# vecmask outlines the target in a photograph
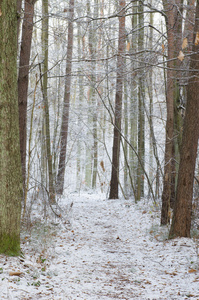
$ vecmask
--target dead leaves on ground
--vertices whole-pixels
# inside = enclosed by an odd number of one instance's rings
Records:
[[[23,274],[23,272],[17,271],[10,271],[9,274],[9,276],[19,276]]]
[[[171,272],[169,272],[165,270],[165,274],[172,276],[172,277],[177,275],[179,274],[175,271]]]
[[[196,273],[197,271],[198,270],[192,268],[187,271],[190,273]]]

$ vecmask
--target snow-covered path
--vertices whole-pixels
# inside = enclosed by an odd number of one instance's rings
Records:
[[[164,240],[165,229],[159,227],[159,214],[153,210],[152,205],[141,203],[137,206],[130,201],[100,199],[95,195],[71,195],[69,200],[74,202],[73,208],[72,227],[67,229],[59,224],[55,234],[51,229],[45,239],[45,245],[34,246],[34,240],[26,242],[26,236],[23,247],[25,257],[23,261],[18,258],[7,258],[0,256],[0,290],[0,299],[84,299],[88,300],[131,299],[199,299],[199,279],[197,245],[192,239],[177,239],[170,241]],[[19,276],[10,276],[9,271],[19,271],[23,273]]]

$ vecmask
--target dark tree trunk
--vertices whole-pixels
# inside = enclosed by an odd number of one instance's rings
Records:
[[[56,183],[56,192],[59,194],[63,194],[64,184],[65,171],[66,161],[66,153],[68,134],[69,115],[70,101],[70,96],[71,78],[72,62],[73,40],[73,27],[74,5],[74,0],[70,0],[69,7],[69,14],[68,35],[67,55],[66,62],[66,72],[64,100],[63,112],[62,117],[61,137],[60,144],[60,153],[58,171]]]
[[[171,238],[178,236],[183,237],[190,237],[191,222],[192,204],[193,190],[194,174],[196,161],[198,141],[199,137],[199,102],[198,98],[199,84],[198,72],[199,68],[199,43],[197,38],[196,40],[196,34],[198,37],[199,29],[199,0],[197,0],[195,23],[194,33],[194,37],[193,54],[191,58],[188,86],[187,93],[187,105],[184,123],[182,141],[182,146],[181,150],[179,171],[177,189],[175,205],[173,218],[169,236]]]
[[[115,102],[115,114],[114,135],[113,139],[112,160],[112,172],[111,177],[110,190],[109,199],[119,199],[118,193],[119,177],[119,167],[120,147],[120,140],[121,136],[120,132],[121,128],[122,110],[122,104],[123,82],[125,61],[123,56],[125,49],[125,43],[126,39],[125,32],[125,11],[124,13],[125,2],[124,0],[120,0],[120,4],[119,29],[118,50],[117,69],[116,91]]]
[[[25,187],[26,173],[26,151],[27,129],[27,103],[28,93],[29,71],[29,66],[31,47],[33,24],[34,6],[35,0],[25,0],[25,6],[24,17],[22,29],[22,36],[19,67],[18,82],[18,94],[19,116],[20,142],[20,146],[21,158],[22,168],[23,182]]]
[[[179,23],[179,15],[178,10],[181,6],[181,0],[171,1],[163,0],[163,4],[167,15],[166,20],[168,43],[167,81],[166,92],[166,100],[167,112],[166,129],[165,152],[164,177],[163,182],[162,202],[161,217],[161,225],[165,225],[169,223],[169,210],[172,200],[175,194],[175,167],[174,138],[174,110],[175,88],[175,73],[174,69],[175,67],[174,58],[176,54],[176,44],[179,37],[178,35]]]
[[[20,255],[20,227],[21,211],[22,189],[22,180],[20,156],[19,133],[18,108],[17,97],[17,0],[0,0],[0,7],[1,12],[0,21],[0,103],[0,253],[4,253],[10,255]]]

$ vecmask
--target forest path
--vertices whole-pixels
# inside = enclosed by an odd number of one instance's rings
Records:
[[[198,257],[196,249],[196,243],[190,239],[177,239],[169,241],[165,240],[167,228],[159,226],[160,216],[150,201],[142,201],[136,205],[131,201],[102,199],[100,195],[82,195],[72,194],[61,201],[60,206],[64,208],[67,202],[73,201],[73,214],[71,218],[72,224],[70,228],[61,223],[52,225],[49,231],[44,228],[45,235],[38,233],[42,226],[37,227],[35,239],[32,231],[31,237],[24,236],[22,243],[22,249],[25,255],[24,259],[18,258],[6,258],[0,254],[0,299],[20,299],[73,300],[80,299],[84,300],[139,299],[199,299],[199,286]],[[23,273],[18,277],[9,276],[9,272],[19,270]]]
[[[199,292],[194,296],[193,287],[196,275],[189,272],[193,266],[193,262],[196,257],[194,246],[190,240],[184,239],[172,241],[160,241],[163,237],[165,231],[158,231],[160,222],[159,215],[153,211],[150,211],[150,204],[143,207],[143,203],[136,205],[130,201],[114,200],[97,200],[96,196],[88,195],[86,197],[74,198],[73,219],[73,228],[69,239],[68,233],[63,233],[63,239],[67,241],[63,245],[68,253],[68,257],[62,256],[62,268],[64,261],[66,269],[61,270],[67,275],[63,282],[63,293],[64,291],[67,299],[128,299],[184,299],[187,297],[193,296],[199,298]],[[187,259],[184,250],[189,252],[191,259]],[[56,248],[57,252],[63,253],[62,244],[60,249]]]

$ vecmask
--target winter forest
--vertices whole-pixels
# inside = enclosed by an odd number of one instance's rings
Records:
[[[0,290],[1,299],[175,299],[199,298],[199,289],[194,283],[199,280],[198,247],[199,227],[199,162],[197,153],[199,134],[199,0],[60,0],[0,0],[0,224]],[[146,276],[149,280],[132,278],[141,275],[136,268],[128,268],[131,272],[118,275],[122,263],[126,268],[130,258],[122,258],[124,254],[135,250],[135,246],[124,242],[131,239],[132,229],[137,239],[137,247],[149,249],[154,260],[162,255],[168,267],[173,258],[175,269],[165,269],[166,276],[170,276],[172,293],[165,289],[164,279],[157,283],[156,273],[161,272],[162,260],[145,266],[147,270],[156,270]],[[72,290],[66,285],[63,292],[54,287],[62,281],[64,272],[63,263],[59,274],[51,270],[51,275],[46,275],[52,266],[48,260],[57,262],[66,252],[71,280]],[[93,264],[99,273],[94,277],[75,279],[76,273],[81,274],[80,260],[86,261],[89,275],[92,254],[84,247],[93,248]],[[109,254],[97,254],[103,234],[113,237],[109,241],[104,236],[102,251],[107,247],[115,248],[114,253],[107,250]],[[107,258],[106,280],[95,264],[99,257],[99,266],[105,265],[104,260],[111,253],[114,257]],[[185,272],[191,288],[188,292],[183,280]],[[117,277],[111,259],[119,261]],[[173,276],[179,277],[179,291],[173,284]],[[56,240],[64,246],[65,252],[59,252]],[[178,255],[171,250],[173,243],[180,249]],[[74,254],[85,240],[79,254],[79,262]],[[189,262],[183,257],[189,246]],[[51,278],[51,291],[48,283],[42,284],[47,278]],[[179,271],[178,256],[184,262]],[[74,260],[78,270],[69,265]],[[39,275],[34,278],[35,269],[39,269]],[[141,257],[135,255],[139,265]],[[24,275],[26,266],[30,272]],[[35,288],[39,294],[34,298]],[[92,239],[89,230],[96,236]],[[25,293],[27,283],[30,289]]]

